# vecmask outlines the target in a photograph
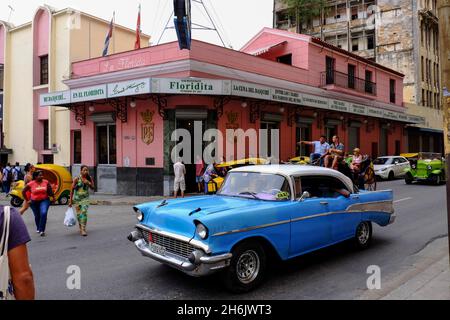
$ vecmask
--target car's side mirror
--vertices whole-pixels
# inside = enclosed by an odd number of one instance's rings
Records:
[[[304,191],[301,197],[301,198],[297,201],[302,202],[311,197],[311,194],[309,192],[305,191],[305,193]]]

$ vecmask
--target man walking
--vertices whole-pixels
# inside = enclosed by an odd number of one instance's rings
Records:
[[[12,169],[10,163],[8,163],[6,167],[3,169],[3,173],[2,184],[3,192],[7,194],[11,191],[10,190],[12,179]]]
[[[19,162],[16,162],[15,167],[11,170],[13,170],[12,172],[13,178],[13,182],[16,182],[20,180],[23,180],[24,176],[23,178],[22,170],[20,166]]]
[[[310,155],[310,159],[311,163],[315,162],[318,159],[320,159],[320,165],[322,166],[324,157],[327,153],[330,148],[330,146],[326,141],[326,136],[322,135],[319,140],[320,141],[301,141],[297,144],[299,145],[303,144],[307,145],[311,145],[314,146],[314,152]]]
[[[184,198],[184,194],[186,189],[185,178],[186,172],[185,165],[181,162],[180,158],[174,165],[174,172],[175,176],[174,185],[174,198],[176,199],[178,195],[178,192],[180,189],[181,193],[181,197]]]

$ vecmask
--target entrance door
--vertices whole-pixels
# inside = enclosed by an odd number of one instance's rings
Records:
[[[117,166],[116,129],[116,124],[97,124],[96,128],[97,166],[97,190],[99,193],[110,194],[117,194]]]
[[[187,130],[190,134],[191,138],[191,149],[190,151],[191,155],[191,159],[189,159],[188,163],[184,163],[186,168],[186,174],[185,178],[186,184],[186,193],[198,193],[198,187],[196,181],[196,170],[195,161],[196,157],[195,150],[194,146],[197,138],[194,134],[194,126],[196,123],[201,124],[202,128],[202,138],[205,130],[206,121],[202,120],[178,119],[176,121],[176,129],[183,129]],[[179,156],[184,157],[183,151],[181,151]],[[202,141],[202,153],[204,149],[204,144]],[[177,144],[183,141],[181,137]]]

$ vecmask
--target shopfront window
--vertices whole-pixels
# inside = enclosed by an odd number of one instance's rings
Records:
[[[304,141],[312,141],[312,125],[308,124],[302,124],[297,127],[296,132],[296,140],[297,142]],[[297,145],[296,155],[299,156],[309,156],[308,150],[309,152],[309,148],[307,145],[302,144],[301,146]]]
[[[116,124],[103,124],[101,125],[97,125],[97,150],[98,164],[113,165],[117,164],[116,147]]]
[[[360,129],[361,128],[352,126],[348,128],[348,151],[351,152],[356,148],[360,148]]]
[[[261,122],[261,129],[263,129],[267,130],[267,146],[268,156],[272,156],[274,151],[275,153],[276,151],[277,150],[273,149],[279,147],[279,140],[277,146],[273,145],[272,144],[272,135],[275,135],[274,130],[280,130],[280,123],[276,122]]]

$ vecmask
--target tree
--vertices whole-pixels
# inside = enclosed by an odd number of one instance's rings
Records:
[[[302,26],[304,22],[308,22],[312,19],[317,17],[321,17],[323,11],[324,11],[326,4],[327,0],[281,0],[283,4],[287,6],[291,16],[295,16],[296,20],[297,28],[297,33],[302,33]]]

